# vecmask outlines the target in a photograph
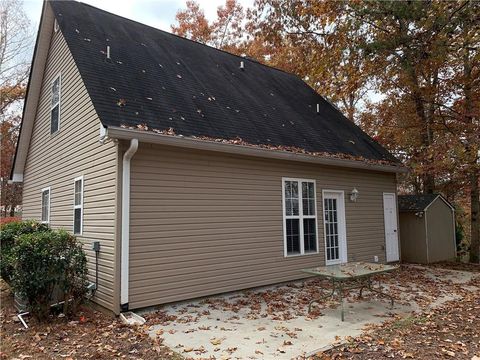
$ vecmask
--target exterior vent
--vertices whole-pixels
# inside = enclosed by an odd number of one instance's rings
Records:
[[[245,68],[244,61],[240,61],[240,69],[243,71]]]

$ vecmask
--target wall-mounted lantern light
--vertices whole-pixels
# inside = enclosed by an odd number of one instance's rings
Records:
[[[354,187],[350,194],[350,199],[352,202],[356,202],[358,198],[359,194],[359,191],[355,188]]]

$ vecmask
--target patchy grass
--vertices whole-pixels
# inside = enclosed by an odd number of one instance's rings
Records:
[[[401,329],[410,327],[416,324],[419,324],[424,323],[428,321],[427,317],[418,316],[418,317],[413,316],[409,316],[409,317],[402,319],[397,320],[391,324],[392,328],[397,329]]]
[[[1,304],[0,317],[1,325],[0,358],[5,359],[61,359],[65,360],[84,359],[152,359],[178,360],[183,358],[174,352],[149,338],[143,327],[134,328],[126,326],[113,316],[106,315],[87,306],[83,307],[77,318],[69,320],[57,317],[51,319],[50,323],[41,324],[27,317],[29,328],[25,329],[16,317],[16,312],[13,305],[13,300],[10,290],[4,281],[0,279],[1,293]]]

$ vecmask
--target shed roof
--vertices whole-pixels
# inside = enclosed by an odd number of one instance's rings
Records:
[[[254,145],[270,145],[274,147],[295,147],[312,153],[343,154],[351,157],[399,163],[392,155],[298,77],[247,58],[237,56],[145,25],[75,1],[50,1],[51,6],[97,112],[105,127],[124,127],[196,138],[237,140]],[[111,60],[106,59],[106,46],[110,47]],[[240,70],[240,61],[244,61],[244,70]]]
[[[439,194],[420,194],[418,195],[398,195],[399,210],[404,212],[413,211],[423,211],[432,203],[438,198],[445,202],[453,211],[454,207],[442,196]]]

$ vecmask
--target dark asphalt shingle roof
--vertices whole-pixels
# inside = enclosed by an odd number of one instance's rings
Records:
[[[251,60],[233,55],[106,12],[88,5],[73,1],[52,1],[51,5],[98,115],[105,126],[134,126],[145,124],[151,129],[165,130],[172,127],[177,135],[230,139],[240,138],[249,144],[299,147],[309,152],[323,152],[377,160],[397,161],[390,153],[368,136],[298,77]],[[107,62],[105,52],[108,44],[111,50],[111,62]],[[245,71],[239,70],[240,60],[245,62]],[[125,99],[125,107],[117,105],[120,99]],[[316,112],[317,103],[320,107],[320,114]]]
[[[440,194],[423,194],[421,195],[399,195],[398,197],[399,211],[422,211],[436,199]]]

